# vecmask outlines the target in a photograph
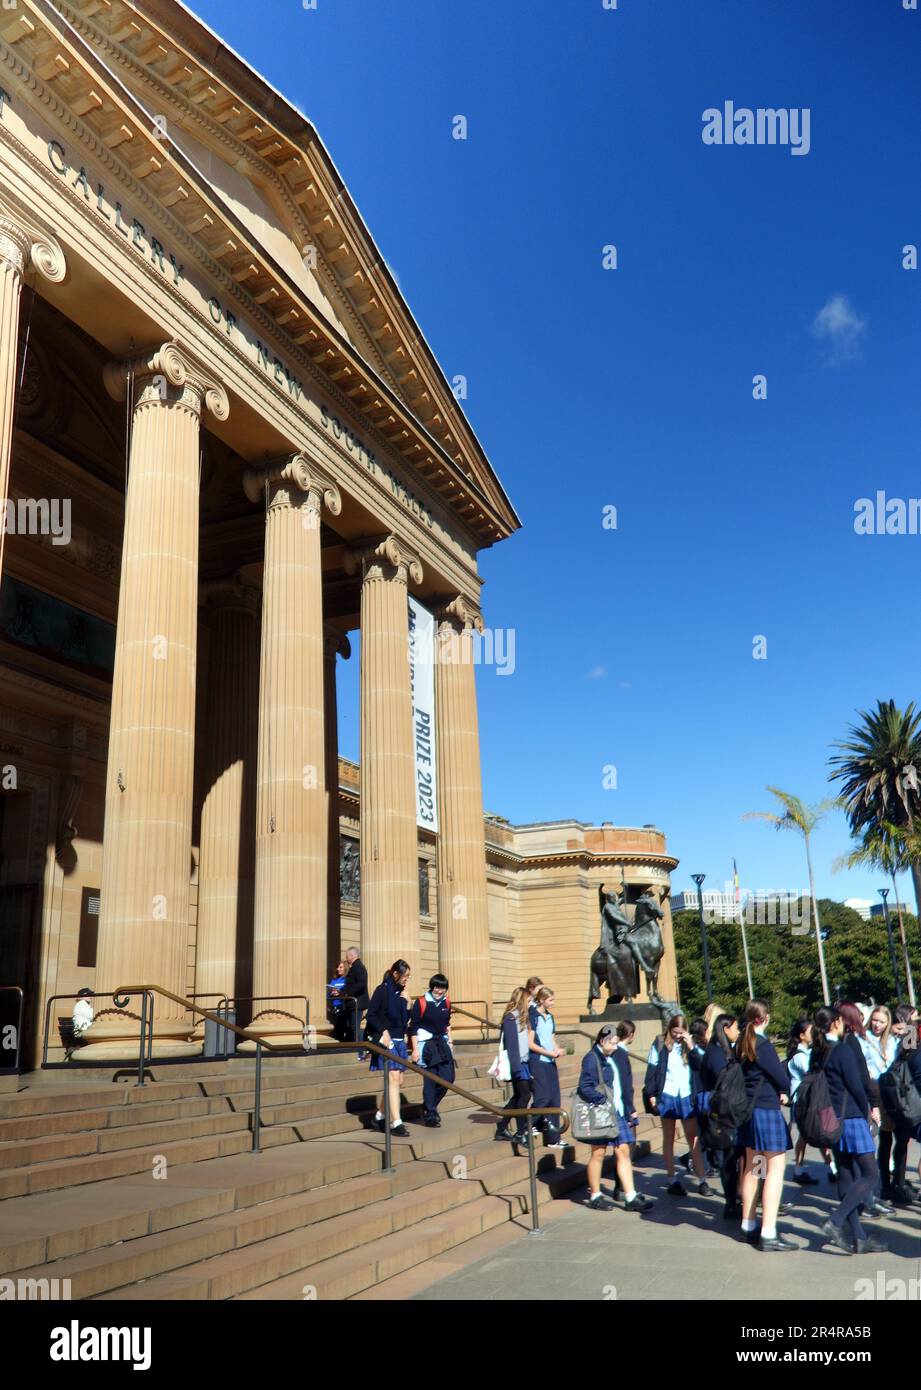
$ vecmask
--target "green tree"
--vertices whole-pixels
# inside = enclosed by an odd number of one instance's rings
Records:
[[[908,833],[890,822],[869,826],[861,842],[847,854],[839,857],[833,865],[833,871],[838,873],[841,869],[866,868],[877,870],[890,877],[895,896],[903,963],[909,1002],[915,1006],[916,1000],[909,946],[904,917],[898,892],[897,873],[905,871],[910,866],[911,856],[905,842]]]
[[[773,825],[777,830],[790,830],[801,835],[804,842],[814,923],[816,947],[824,1002],[829,1004],[830,996],[818,906],[815,895],[814,878],[811,856],[811,834],[833,805],[837,804],[834,799],[827,799],[815,805],[808,805],[795,795],[769,785],[767,789],[781,803],[782,814],[771,812],[749,812],[742,819],[762,819]]]
[[[833,768],[828,778],[843,783],[841,800],[854,835],[891,824],[907,832],[904,846],[912,874],[917,908],[921,914],[921,837],[915,835],[916,828],[921,829],[921,713],[912,702],[902,711],[891,701],[877,701],[876,711],[859,711],[860,724],[848,726],[849,738],[832,744],[841,751],[829,760]]]

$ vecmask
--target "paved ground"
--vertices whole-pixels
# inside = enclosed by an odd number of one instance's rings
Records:
[[[888,1255],[849,1256],[819,1244],[818,1230],[831,1207],[831,1194],[824,1180],[819,1188],[803,1189],[788,1182],[784,1198],[795,1203],[795,1210],[780,1222],[780,1229],[798,1241],[800,1253],[765,1255],[741,1241],[737,1227],[722,1221],[722,1201],[717,1178],[713,1197],[668,1197],[660,1157],[654,1153],[637,1172],[639,1189],[657,1198],[654,1208],[642,1218],[619,1210],[608,1213],[591,1212],[581,1205],[585,1192],[575,1194],[571,1202],[558,1202],[542,1236],[520,1238],[410,1296],[418,1300],[644,1300],[649,1299],[712,1300],[747,1298],[758,1300],[856,1300],[859,1294],[877,1296],[877,1278],[909,1280],[921,1276],[921,1206],[887,1221],[872,1222],[872,1229],[890,1243]],[[919,1154],[915,1145],[911,1160],[915,1173]],[[811,1168],[818,1177],[821,1164]]]

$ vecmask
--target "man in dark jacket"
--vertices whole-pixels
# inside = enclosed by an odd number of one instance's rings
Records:
[[[360,958],[359,948],[351,947],[346,954],[347,971],[342,991],[343,1006],[339,1011],[333,1025],[334,1036],[340,1041],[357,1041],[361,1038],[360,1021],[369,1004],[368,983],[367,971]]]

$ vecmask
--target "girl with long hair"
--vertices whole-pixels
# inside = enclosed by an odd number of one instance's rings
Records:
[[[527,1109],[531,1102],[532,1082],[528,1061],[529,1049],[529,1010],[532,1000],[527,988],[519,987],[514,989],[504,1012],[501,1027],[502,1046],[508,1055],[511,1075],[512,1094],[505,1106],[506,1110]],[[510,1141],[522,1146],[531,1142],[530,1124],[526,1114],[516,1117],[516,1131],[514,1136],[509,1127],[509,1119],[498,1122],[495,1139]]]
[[[409,1055],[406,1039],[409,1020],[409,1006],[403,993],[412,971],[405,960],[397,959],[386,973],[371,998],[366,1019],[366,1039],[388,1048],[394,1058],[406,1060]],[[397,1137],[409,1137],[408,1131],[402,1122],[400,1104],[405,1068],[396,1061],[390,1061],[388,1085],[391,1134]],[[385,1129],[384,1105],[385,1101],[382,1093],[381,1102],[371,1126],[381,1132]],[[383,1059],[372,1051],[370,1066],[372,1072],[383,1071]]]
[[[601,1191],[602,1168],[607,1145],[614,1146],[618,1189],[623,1210],[640,1214],[652,1207],[652,1202],[636,1191],[630,1147],[634,1140],[634,1133],[630,1123],[636,1112],[633,1107],[633,1084],[629,1059],[619,1047],[616,1029],[612,1024],[599,1030],[593,1048],[583,1057],[578,1086],[578,1095],[590,1105],[602,1104],[611,1094],[618,1125],[618,1136],[612,1139],[602,1138],[589,1141],[591,1152],[587,1167],[589,1194],[588,1206],[594,1210],[610,1211],[615,1204]]]
[[[863,1013],[857,1004],[849,1001],[839,1001],[837,1006],[844,1024],[843,1042],[852,1052],[857,1065],[869,1112],[869,1122],[874,1127],[871,1133],[874,1140],[874,1152],[876,1135],[881,1117],[879,1107],[879,1083],[871,1078],[864,1050],[866,1031]],[[867,1214],[880,1217],[894,1215],[894,1208],[876,1195],[879,1185],[875,1184],[873,1193],[867,1207]]]
[[[821,1007],[815,1014],[811,1070],[824,1072],[832,1106],[843,1127],[835,1151],[838,1179],[839,1205],[822,1226],[824,1240],[847,1253],[885,1252],[888,1248],[882,1240],[866,1231],[860,1220],[861,1210],[870,1203],[877,1178],[874,1141],[869,1126],[869,1108],[864,1081],[854,1051],[846,1042],[846,1022],[841,1006]]]
[[[737,1019],[728,1013],[722,1013],[713,1020],[710,1039],[700,1066],[700,1087],[695,1100],[700,1134],[706,1134],[711,1097],[720,1075],[728,1065],[737,1065],[733,1049],[739,1035]],[[724,1196],[724,1220],[735,1220],[741,1217],[741,1203],[738,1197],[738,1187],[741,1162],[744,1158],[744,1151],[738,1143],[737,1132],[728,1147],[708,1149],[708,1157],[719,1173]]]
[[[899,1050],[899,1036],[893,1032],[893,1019],[890,1010],[884,1005],[875,1005],[868,1019],[865,1034],[859,1041],[867,1067],[871,1083],[875,1087],[880,1113],[877,1161],[880,1177],[880,1199],[885,1202],[891,1202],[893,1197],[891,1158],[895,1126],[893,1118],[885,1113],[879,1100],[879,1078],[892,1065]]]
[[[895,1207],[911,1207],[917,1202],[921,1202],[921,1197],[909,1186],[906,1177],[908,1150],[913,1131],[900,1116],[894,1116],[893,1120],[894,1130],[894,1140],[892,1156],[892,1177],[891,1200]],[[917,1034],[919,1015],[917,1008],[907,1004],[901,1004],[896,1007],[893,1022],[893,1031],[899,1039],[899,1054],[914,1052],[916,1057],[921,1059],[917,1046]]]
[[[751,1118],[739,1128],[739,1142],[745,1149],[745,1163],[742,1181],[742,1231],[748,1242],[763,1252],[782,1252],[797,1249],[796,1244],[778,1232],[776,1223],[781,1200],[787,1149],[792,1148],[789,1130],[781,1108],[788,1103],[788,1075],[767,1035],[770,1018],[769,1008],[765,1000],[750,1000],[743,1014],[744,1028],[737,1044],[737,1052],[745,1077],[747,1095],[752,1106]],[[764,1176],[760,1235],[756,1216],[759,1179]]]
[[[648,1056],[644,1091],[651,1113],[658,1115],[662,1123],[663,1145],[662,1151],[669,1183],[667,1190],[673,1196],[687,1195],[684,1186],[675,1176],[674,1145],[676,1126],[680,1119],[690,1149],[691,1159],[701,1195],[708,1195],[710,1190],[707,1186],[694,1113],[694,1097],[698,1089],[699,1054],[695,1054],[693,1041],[687,1029],[685,1016],[678,1011],[670,1016],[664,1034],[653,1043]]]
[[[790,1079],[789,1090],[790,1114],[792,1119],[796,1093],[809,1067],[811,1056],[813,1025],[808,1015],[801,1015],[795,1021],[788,1036],[786,1058],[787,1071]],[[806,1141],[798,1133],[795,1147],[793,1181],[802,1186],[816,1186],[819,1181],[807,1171],[805,1165]]]
[[[537,1108],[561,1106],[561,1095],[557,1059],[564,1054],[555,1041],[556,1025],[551,1011],[555,1000],[554,992],[550,988],[540,987],[535,994],[533,1013],[529,1008],[529,1067],[533,1083],[533,1105]],[[553,1148],[567,1148],[560,1136],[558,1116],[547,1115],[538,1117],[537,1127],[543,1132],[546,1146]]]

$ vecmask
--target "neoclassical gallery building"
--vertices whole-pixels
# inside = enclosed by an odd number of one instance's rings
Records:
[[[674,865],[661,832],[559,824],[515,828],[483,812],[472,642],[483,628],[478,553],[516,530],[518,518],[324,146],[309,122],[175,0],[23,0],[0,9],[0,504],[3,508],[0,603],[0,983],[26,990],[24,1065],[35,1064],[47,1001],[81,989],[156,984],[185,999],[231,997],[263,1033],[295,1032],[307,998],[314,1021],[323,1021],[324,984],[344,945],[360,943],[372,980],[400,955],[413,964],[417,985],[439,964],[458,999],[493,1004],[528,972],[552,978],[564,1016],[584,1007],[600,883],[667,886]],[[360,629],[360,769],[338,757],[335,673]],[[157,1053],[188,1052],[195,1023],[184,1006],[159,997],[154,1030]],[[137,1022],[99,1000],[92,1047],[120,1046]],[[671,938],[660,985],[675,992]]]

